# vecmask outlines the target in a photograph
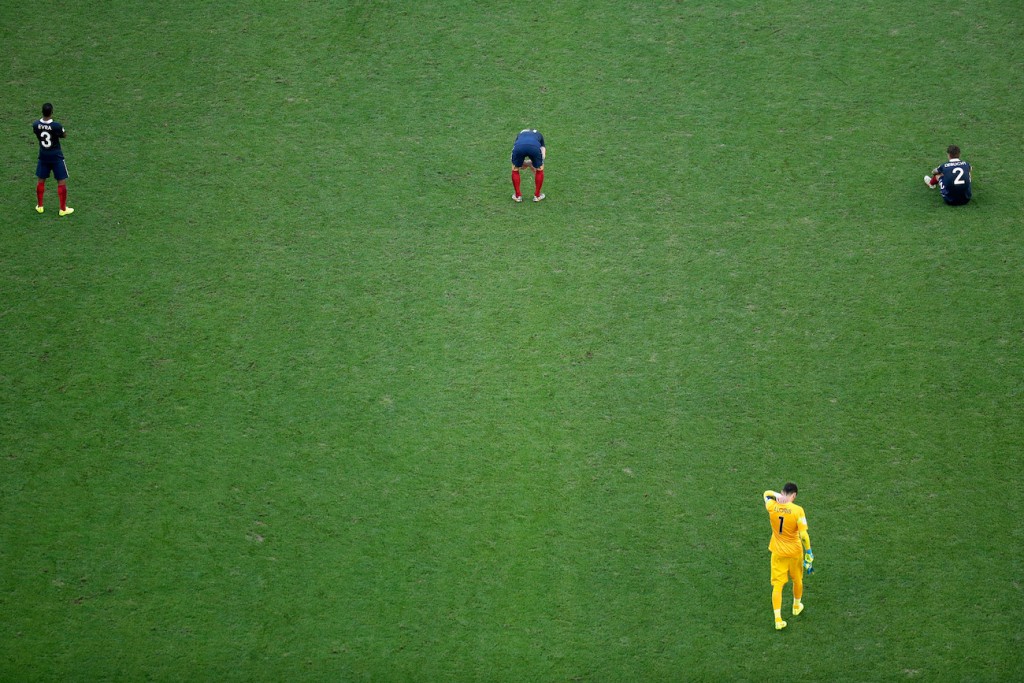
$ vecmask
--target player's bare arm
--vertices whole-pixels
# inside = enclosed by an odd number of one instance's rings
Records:
[[[769,491],[764,491],[764,499],[766,504],[769,500],[773,500],[778,503],[784,505],[790,503],[795,496],[792,494],[788,494],[784,492]]]

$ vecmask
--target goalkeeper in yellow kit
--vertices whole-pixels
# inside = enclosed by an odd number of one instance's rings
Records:
[[[790,577],[793,581],[793,616],[799,615],[805,609],[802,603],[803,585],[803,573],[813,574],[813,557],[805,512],[802,507],[793,503],[798,491],[796,484],[791,482],[785,484],[781,493],[769,490],[764,492],[763,496],[772,530],[772,535],[769,545],[771,553],[771,568],[772,600],[775,618],[775,629],[780,630],[788,626],[781,616],[782,600],[782,590]]]

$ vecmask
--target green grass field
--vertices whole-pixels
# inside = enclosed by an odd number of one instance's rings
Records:
[[[1017,0],[984,0],[956,6],[923,2],[571,1],[533,6],[495,2],[58,2],[0,7],[0,680],[821,681],[1009,681],[1024,678],[1024,263],[1021,143],[1024,138],[1024,6]],[[806,583],[806,611],[781,633],[772,629],[767,522],[759,494],[798,481],[819,569]],[[43,216],[33,212],[36,147],[29,126],[46,100],[66,127],[71,217],[59,218],[52,179]],[[537,126],[548,142],[544,203],[512,203],[508,156],[516,132]],[[974,167],[974,202],[953,210],[921,181],[954,142]]]

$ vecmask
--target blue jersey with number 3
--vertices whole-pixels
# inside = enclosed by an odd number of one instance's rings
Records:
[[[971,165],[967,162],[954,158],[934,169],[933,174],[939,176],[939,188],[943,198],[947,203],[956,205],[969,203],[972,195],[971,186]]]
[[[63,137],[64,131],[63,126],[59,123],[55,121],[44,121],[40,119],[35,121],[32,126],[35,135],[39,143],[39,158],[63,158],[63,155],[60,144],[60,138]]]

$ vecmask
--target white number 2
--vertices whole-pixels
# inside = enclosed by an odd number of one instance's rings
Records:
[[[953,173],[957,176],[954,180],[954,185],[965,184],[965,182],[962,177],[963,175],[964,169],[960,167],[953,168]]]
[[[48,132],[42,131],[44,132],[40,132],[40,142],[41,146],[45,148],[49,148],[52,143],[51,138],[51,134]]]

